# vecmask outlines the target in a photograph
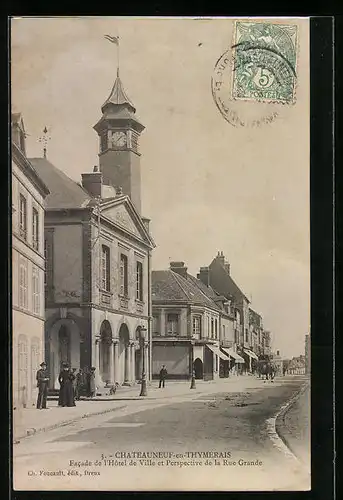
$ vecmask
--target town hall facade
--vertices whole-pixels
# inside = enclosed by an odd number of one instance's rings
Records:
[[[95,166],[92,172],[82,174],[82,184],[75,182],[44,158],[35,158],[30,160],[50,191],[46,201],[45,228],[45,249],[46,267],[45,280],[46,302],[45,343],[46,360],[50,374],[50,389],[58,389],[57,379],[62,362],[68,362],[73,369],[96,367],[96,384],[99,390],[116,382],[120,384],[131,384],[141,378],[142,347],[146,357],[147,379],[151,378],[151,283],[151,252],[155,245],[149,232],[149,220],[141,216],[141,194],[139,137],[144,128],[135,115],[136,109],[126,94],[118,74],[110,95],[103,105],[101,118],[94,128],[98,134],[100,143],[99,166]],[[141,337],[142,328],[147,331],[146,339]]]

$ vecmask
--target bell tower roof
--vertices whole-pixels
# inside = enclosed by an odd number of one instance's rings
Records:
[[[135,114],[136,109],[124,90],[123,85],[119,76],[119,69],[117,69],[117,77],[114,84],[110,94],[106,101],[104,103],[101,108],[103,114],[105,110],[109,105],[114,105],[116,106],[121,105],[125,105],[129,107]]]

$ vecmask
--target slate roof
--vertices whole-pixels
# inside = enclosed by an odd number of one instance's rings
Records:
[[[211,308],[220,311],[220,309],[211,298],[200,289],[195,283],[196,278],[188,274],[187,279],[172,270],[159,270],[155,271],[152,271],[152,300],[166,302],[180,301],[189,302]]]
[[[237,301],[239,297],[244,297],[249,304],[251,302],[248,298],[238,286],[217,257],[214,258],[209,267],[211,274],[211,282],[213,282],[214,287],[218,293],[220,293],[226,296],[233,296]]]
[[[121,105],[126,104],[133,108],[134,112],[136,111],[135,107],[129,98],[124,90],[123,85],[118,75],[112,88],[111,92],[109,96],[105,102],[102,107],[102,109],[108,104]]]
[[[73,208],[81,208],[87,205],[91,199],[87,192],[75,181],[70,178],[63,172],[56,167],[45,158],[31,158],[29,160],[43,181],[49,189],[50,193],[46,198],[46,209]]]

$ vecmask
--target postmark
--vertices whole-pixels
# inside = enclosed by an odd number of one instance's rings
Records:
[[[295,98],[296,76],[296,65],[297,25],[289,25],[255,22],[235,22],[234,34],[233,57],[234,63],[232,70],[232,99],[255,100],[269,102],[292,103]]]
[[[236,21],[233,26],[233,35],[231,45],[216,61],[212,77],[212,93],[215,104],[225,120],[235,127],[257,128],[272,123],[282,115],[287,115],[296,103],[297,73],[297,60],[298,26],[294,24],[285,24],[243,21]]]

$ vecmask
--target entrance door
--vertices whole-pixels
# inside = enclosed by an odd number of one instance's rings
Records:
[[[70,333],[68,327],[65,325],[61,325],[58,335],[59,347],[59,354],[60,370],[62,367],[62,363],[68,363],[69,367],[70,366],[71,356]]]
[[[197,379],[203,379],[204,374],[203,373],[203,365],[202,361],[198,358],[194,361],[194,365],[195,377]]]

